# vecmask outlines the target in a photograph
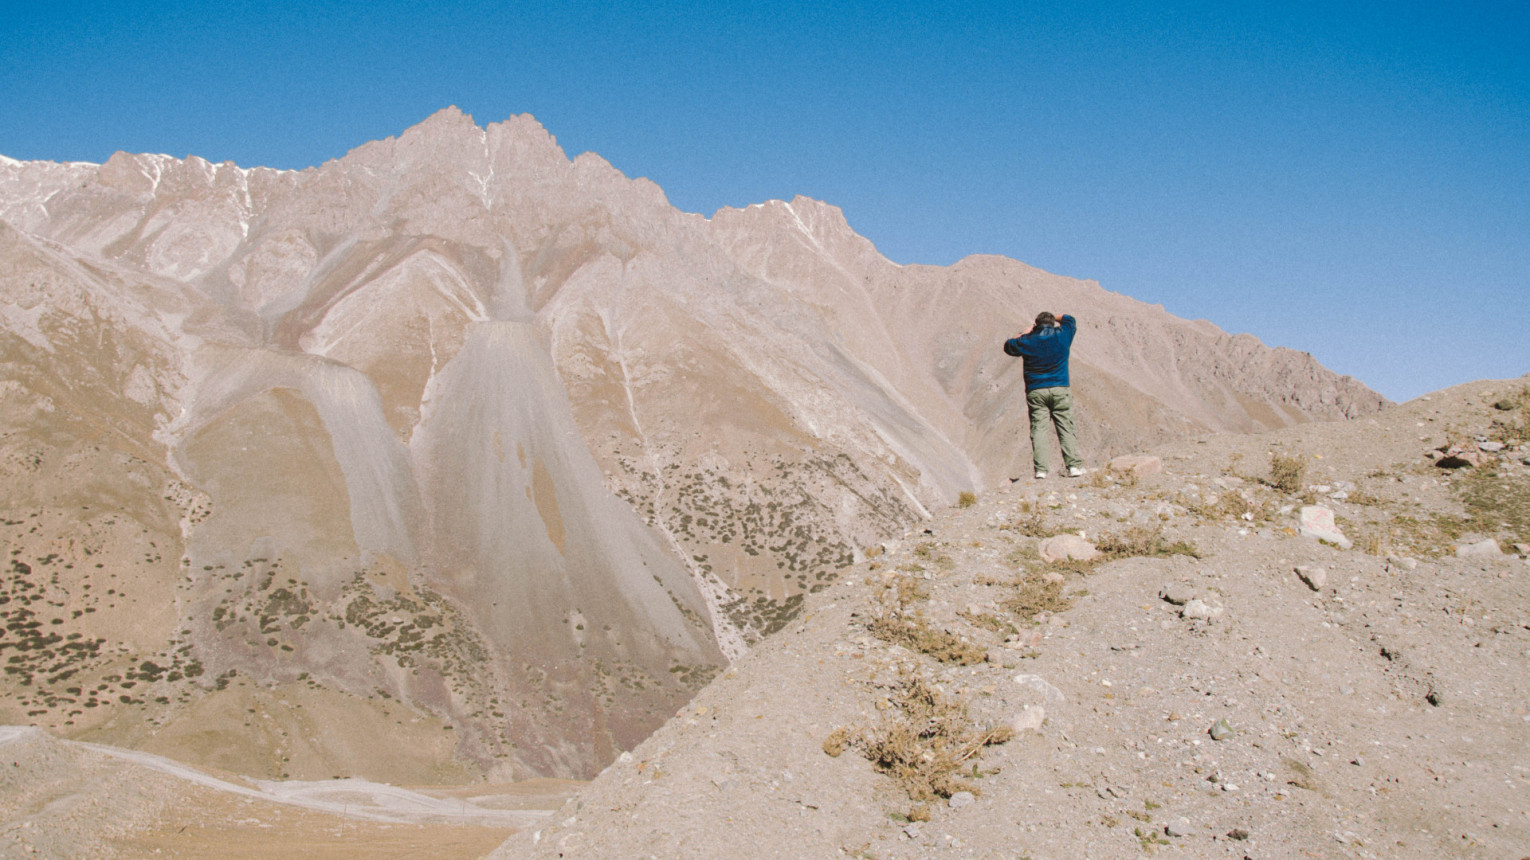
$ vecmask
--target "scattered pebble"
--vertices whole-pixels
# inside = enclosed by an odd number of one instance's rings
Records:
[[[1326,569],[1321,567],[1301,566],[1296,566],[1294,570],[1300,579],[1314,592],[1321,591],[1326,584],[1328,575]]]
[[[1225,718],[1219,718],[1211,727],[1208,732],[1211,738],[1216,741],[1221,741],[1233,735],[1235,731]]]

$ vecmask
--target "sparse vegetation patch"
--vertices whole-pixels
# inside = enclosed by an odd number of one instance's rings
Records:
[[[965,790],[979,795],[981,791],[964,776],[965,765],[989,746],[1005,743],[1013,737],[1013,730],[1005,726],[978,727],[971,722],[964,705],[948,699],[919,672],[903,673],[889,698],[892,717],[876,728],[839,728],[823,744],[824,752],[835,757],[851,747],[861,752],[879,771],[894,778],[910,799],[920,804],[944,798]]]
[[[1183,555],[1198,559],[1203,557],[1195,546],[1183,540],[1168,541],[1162,530],[1138,526],[1119,534],[1103,536],[1095,547],[1109,559],[1117,559],[1131,557],[1165,557],[1175,555]]]

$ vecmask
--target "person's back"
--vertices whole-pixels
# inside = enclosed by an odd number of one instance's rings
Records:
[[[1006,342],[1005,353],[1024,359],[1023,372],[1027,391],[1053,387],[1070,387],[1068,365],[1071,346],[1076,332],[1076,320],[1070,315],[1065,315],[1055,324],[1037,325],[1028,332]]]
[[[1072,406],[1068,366],[1071,347],[1076,331],[1076,322],[1071,315],[1063,315],[1060,319],[1050,312],[1040,313],[1031,327],[1005,342],[1004,350],[1009,356],[1022,357],[1036,478],[1046,478],[1048,468],[1047,433],[1049,426],[1055,429],[1069,477],[1085,473],[1077,448],[1071,414]]]

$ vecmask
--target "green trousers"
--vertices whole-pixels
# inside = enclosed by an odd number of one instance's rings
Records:
[[[1055,428],[1065,467],[1070,468],[1082,468],[1083,463],[1078,451],[1072,415],[1073,401],[1070,389],[1066,387],[1053,387],[1032,390],[1026,394],[1030,423],[1030,432],[1035,470],[1039,472],[1047,472],[1049,461],[1048,429]]]

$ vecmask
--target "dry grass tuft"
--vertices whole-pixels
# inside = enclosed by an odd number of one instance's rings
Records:
[[[1165,557],[1175,555],[1184,555],[1198,559],[1203,558],[1196,547],[1183,540],[1168,542],[1161,529],[1152,529],[1137,525],[1118,535],[1106,535],[1098,541],[1096,548],[1110,560],[1131,557]]]
[[[901,611],[907,609],[913,602],[928,600],[929,595],[925,582],[917,576],[909,575],[902,575],[895,578],[881,594],[879,598],[883,606]]]
[[[964,491],[959,494],[958,501],[958,506],[965,509],[974,505],[977,500],[976,495],[972,492],[968,491]]]
[[[903,673],[889,698],[893,716],[877,728],[838,728],[824,743],[825,752],[835,756],[854,746],[880,771],[894,778],[911,800],[921,804],[947,797],[964,790],[980,795],[980,789],[963,778],[963,765],[981,754],[985,747],[1005,743],[1013,737],[1013,730],[1005,726],[980,728],[970,721],[964,705],[948,699],[919,672]],[[917,814],[921,807],[915,806],[912,813]]]
[[[905,575],[895,578],[879,597],[883,611],[866,625],[868,631],[878,638],[933,657],[942,662],[970,665],[986,660],[986,651],[948,632],[930,626],[921,613],[909,608],[916,602],[927,600],[929,596],[923,581],[919,577]]]
[[[1073,601],[1064,594],[1064,580],[1058,575],[1048,576],[1040,572],[1032,571],[1021,575],[1015,582],[1015,593],[1002,603],[1002,608],[1021,619],[1030,619],[1041,612],[1056,613],[1070,609]]]
[[[957,615],[977,627],[987,629],[1002,636],[1019,632],[1012,624],[994,613],[974,613],[963,610],[958,611]]]
[[[904,646],[912,650],[926,654],[944,663],[953,663],[959,665],[971,665],[982,662],[987,658],[985,650],[946,631],[931,626],[921,614],[913,613],[889,612],[869,621],[867,630],[883,641]]]
[[[1271,454],[1270,475],[1266,483],[1277,490],[1290,494],[1299,494],[1302,490],[1305,479],[1306,462],[1300,455],[1286,456],[1279,454]]]

